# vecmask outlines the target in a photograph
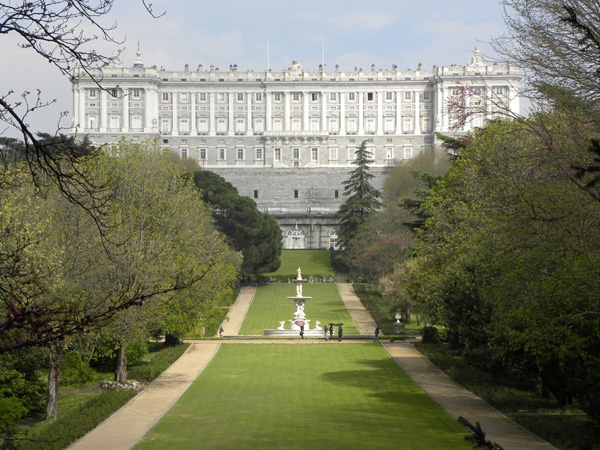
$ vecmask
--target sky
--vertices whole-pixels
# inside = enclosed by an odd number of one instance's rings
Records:
[[[416,68],[420,62],[426,70],[436,65],[468,64],[476,45],[480,50],[485,60],[497,59],[489,45],[490,40],[504,32],[502,9],[497,0],[429,0],[425,1],[381,0],[303,0],[296,2],[285,0],[230,0],[226,2],[199,0],[148,0],[156,14],[165,12],[161,18],[152,18],[145,10],[141,0],[114,0],[114,7],[100,22],[107,26],[117,25],[112,35],[124,43],[120,46],[99,40],[94,47],[108,55],[122,47],[121,61],[123,66],[132,66],[139,45],[143,65],[163,67],[168,70],[182,70],[186,63],[194,70],[200,63],[207,69],[211,64],[226,71],[230,65],[237,63],[239,70],[265,71],[268,63],[273,71],[285,70],[295,58],[307,70],[317,70],[323,58],[331,71],[337,63],[342,71],[375,66],[385,69],[395,64],[401,69]],[[26,119],[33,130],[55,133],[61,111],[69,113],[73,107],[70,81],[54,67],[30,50],[18,47],[20,42],[16,36],[0,35],[0,54],[4,63],[0,73],[0,96],[13,89],[12,100],[24,91],[35,92],[39,88],[44,101],[56,101]],[[68,127],[71,119],[67,115],[60,124]]]

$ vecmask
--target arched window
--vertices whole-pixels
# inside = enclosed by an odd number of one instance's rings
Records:
[[[296,226],[294,229],[288,230],[285,241],[284,246],[285,249],[305,249],[305,235],[303,231]]]

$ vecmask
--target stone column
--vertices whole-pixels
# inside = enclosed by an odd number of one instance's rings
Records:
[[[382,105],[383,99],[383,93],[381,92],[377,92],[377,119],[376,134],[379,135],[383,135],[383,103]]]
[[[177,97],[179,94],[179,92],[174,92],[171,94],[173,97],[171,101],[173,107],[173,111],[171,115],[171,136],[175,136],[179,135],[179,125],[177,122],[177,107],[178,109],[177,101]]]
[[[396,135],[402,134],[402,98],[403,92],[401,91],[397,91],[395,92],[396,98],[396,129],[395,134],[398,134]]]
[[[210,91],[209,96],[209,136],[215,136],[216,134],[215,123],[215,93]]]
[[[246,127],[246,135],[252,135],[253,133],[253,123],[252,104],[252,100],[253,94],[249,92],[247,94],[247,107],[246,122],[247,120]],[[264,154],[263,156],[263,161],[264,159]]]
[[[288,132],[291,128],[290,127],[290,93],[288,92],[283,92],[284,100],[284,131]]]
[[[271,132],[272,130],[272,100],[271,93],[269,92],[265,92],[265,122],[266,120],[265,127],[265,131],[267,132]]]
[[[303,93],[302,91],[303,104],[303,108],[302,115],[303,119],[302,128],[303,131],[309,131],[309,93],[305,91]]]
[[[77,89],[78,95],[78,112],[76,117],[78,117],[77,124],[79,126],[79,130],[82,131],[87,128],[86,115],[85,102],[86,104],[86,90],[79,88]]]
[[[321,91],[321,132],[323,133],[327,131],[327,92],[325,91]]]
[[[344,135],[346,134],[345,123],[345,92],[339,92],[338,94],[340,97],[340,104],[339,125],[339,133],[340,135]]]
[[[130,92],[128,88],[123,88],[122,97],[122,116],[121,131],[125,133],[129,131],[129,106]]]
[[[107,132],[107,118],[108,98],[108,94],[105,90],[101,89],[100,92],[100,132]]]
[[[78,87],[73,84],[72,88],[73,96],[73,102],[72,104],[73,110],[71,128],[71,133],[74,133],[78,131],[77,128],[78,127],[82,128],[80,122],[79,101],[80,91]],[[83,128],[85,128],[87,124],[84,124]]]
[[[417,135],[421,134],[420,113],[420,92],[418,91],[413,91],[413,94],[415,98],[415,115],[414,134]]]
[[[190,127],[190,135],[192,136],[196,136],[197,134],[197,128],[196,107],[196,99],[197,93],[193,92],[188,95],[191,95],[191,107],[190,122],[191,120]]]
[[[358,133],[361,137],[365,134],[364,129],[364,92],[359,92],[358,95],[359,102],[358,109]]]
[[[235,122],[234,107],[234,96],[236,96],[236,93],[229,92],[227,93],[228,97],[228,128],[227,135],[232,136],[235,134],[235,125],[234,120]]]

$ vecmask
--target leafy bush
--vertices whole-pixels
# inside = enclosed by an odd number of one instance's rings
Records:
[[[422,335],[422,343],[437,343],[439,339],[439,335],[438,330],[436,327],[432,326],[427,326],[423,328]]]
[[[60,376],[60,381],[62,385],[67,385],[82,384],[90,381],[94,379],[94,370],[89,365],[82,361],[79,353],[74,351],[67,352],[63,355],[62,366]]]

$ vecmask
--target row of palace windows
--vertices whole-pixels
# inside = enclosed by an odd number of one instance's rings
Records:
[[[291,160],[294,166],[299,166],[302,156],[302,148],[294,147],[291,150]],[[320,149],[318,146],[309,148],[311,162],[319,163]],[[273,147],[273,162],[282,162],[283,149],[280,147]],[[234,150],[235,160],[241,161],[246,159],[246,148],[237,148]],[[227,149],[222,147],[217,149],[217,159],[223,161],[227,161]],[[264,148],[254,148],[254,160],[258,161],[262,161],[264,157]],[[203,147],[198,149],[198,157],[200,161],[206,161],[208,158],[208,149]],[[357,147],[347,147],[347,159],[351,161],[356,159]],[[385,147],[385,160],[394,160],[394,147]],[[331,147],[329,150],[329,160],[338,160],[338,147]],[[403,149],[403,155],[404,159],[412,159],[412,146],[405,146]],[[180,148],[180,155],[182,159],[189,159],[189,149],[185,148]]]
[[[340,97],[340,93],[336,92],[323,93],[319,92],[311,92],[307,94],[309,99],[313,102],[318,102],[322,95],[326,95],[331,102],[337,102]],[[239,92],[231,94],[237,102],[245,102],[249,96],[253,95],[255,102],[263,102],[264,96],[262,92],[253,93],[253,94]],[[137,88],[131,88],[127,93],[134,99],[142,99],[143,89]],[[179,102],[185,103],[190,102],[191,96],[194,95],[187,92],[179,92]],[[124,92],[118,88],[111,88],[107,90],[111,96],[115,98],[120,97]],[[387,91],[383,93],[385,101],[394,101],[396,97],[396,92]],[[99,89],[98,88],[87,89],[88,98],[95,99],[98,97]],[[170,102],[174,93],[168,92],[161,92],[161,100],[164,102]],[[203,92],[197,94],[196,100],[200,102],[207,102],[210,94]],[[223,103],[227,101],[227,93],[219,92],[216,95],[216,99],[219,103]],[[375,92],[365,92],[364,99],[368,102],[375,101],[376,97]],[[281,102],[284,96],[283,92],[272,92],[274,102]],[[289,94],[293,102],[299,102],[303,96],[298,92],[293,92]],[[413,98],[413,91],[404,91],[403,95],[404,101],[411,101]],[[357,93],[353,92],[349,92],[346,97],[349,102],[353,102],[357,100]],[[423,91],[423,100],[428,102],[431,98],[430,91]]]
[[[303,131],[302,118],[290,118],[290,130],[284,130],[284,118],[276,117],[271,120],[271,131],[278,132],[288,131],[297,132]],[[359,127],[359,121],[357,117],[347,117],[345,121],[346,134],[357,134]],[[396,130],[396,117],[387,116],[383,118],[383,133],[392,133],[401,130]],[[377,133],[377,120],[374,116],[364,117],[364,133]],[[235,134],[247,134],[247,120],[243,118],[235,118],[233,130]],[[163,116],[160,121],[160,134],[169,134],[173,131],[172,118]],[[340,130],[340,122],[338,117],[330,117],[327,122],[326,132],[337,134]],[[229,130],[229,120],[225,118],[217,118],[215,121],[217,134],[226,134]],[[402,132],[408,133],[414,130],[414,116],[405,116],[401,122]],[[265,119],[256,117],[252,122],[252,131],[257,134],[265,133]],[[196,130],[200,134],[209,134],[209,118],[198,118]],[[317,117],[310,117],[308,123],[309,128],[305,131],[317,132],[321,131],[321,119]],[[179,118],[178,133],[186,134],[190,132],[190,118]],[[431,131],[432,120],[428,117],[423,117],[421,125],[424,132]],[[132,123],[131,128],[137,128]]]
[[[358,131],[358,117],[347,117],[345,122],[346,133],[355,135]],[[383,133],[391,133],[396,132],[396,119],[392,117],[384,117],[383,124]],[[247,122],[245,118],[237,118],[234,124],[234,134],[247,134]],[[134,129],[143,129],[143,116],[139,114],[129,116],[129,128]],[[163,117],[160,121],[160,134],[169,134],[173,132],[172,119]],[[371,134],[376,132],[377,127],[376,117],[366,117],[364,121],[364,131]],[[217,118],[216,123],[216,134],[226,134],[229,129],[229,121],[225,118]],[[182,134],[189,134],[191,130],[190,118],[180,118],[178,122],[178,132]],[[111,114],[108,118],[108,129],[118,129],[122,127],[120,114]],[[209,119],[200,117],[197,122],[197,131],[200,135],[209,133]],[[407,116],[402,119],[402,132],[409,133],[414,130],[414,117]],[[340,123],[338,118],[329,118],[327,125],[327,133],[339,133]],[[253,133],[260,134],[265,132],[265,120],[257,117],[253,122]],[[271,131],[278,132],[284,132],[284,118],[273,118]],[[309,131],[316,132],[321,131],[321,118],[309,118]],[[98,116],[92,114],[87,116],[87,128],[94,130],[98,128]],[[290,124],[292,132],[302,132],[302,120],[298,118],[292,118]],[[429,117],[422,117],[422,126],[423,132],[430,132],[432,122]]]
[[[296,189],[292,191],[292,197],[296,199],[300,198],[299,195],[299,190]],[[253,193],[253,197],[254,199],[258,199],[259,197],[259,190],[254,190]],[[338,191],[337,189],[333,191],[333,198],[339,198],[339,189]]]

